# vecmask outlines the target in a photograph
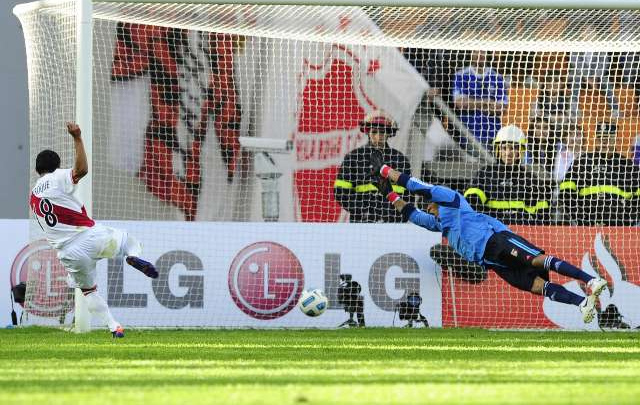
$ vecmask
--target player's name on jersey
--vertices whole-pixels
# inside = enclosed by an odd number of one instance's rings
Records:
[[[36,185],[33,189],[33,193],[36,194],[40,194],[47,190],[50,186],[50,182],[47,180],[48,181],[44,181],[39,184]]]

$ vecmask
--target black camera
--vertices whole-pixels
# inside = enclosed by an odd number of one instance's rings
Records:
[[[402,302],[396,306],[399,314],[399,319],[408,321],[407,327],[413,327],[413,322],[419,322],[423,323],[424,327],[429,327],[428,321],[425,316],[420,313],[420,306],[422,303],[422,298],[417,292],[413,292],[408,294],[405,302]]]
[[[13,326],[18,326],[18,318],[14,308],[14,302],[24,306],[25,299],[26,295],[26,282],[21,282],[11,288],[11,293],[13,297],[11,304],[11,317]],[[22,322],[22,315],[20,319]],[[24,312],[21,313],[24,314]]]
[[[351,274],[339,274],[340,283],[337,290],[337,299],[339,304],[343,305],[345,312],[349,313],[349,318],[338,327],[365,327],[364,308],[364,298],[360,295],[361,291],[361,286],[358,282],[353,280]],[[357,323],[354,319],[355,314],[357,318]]]

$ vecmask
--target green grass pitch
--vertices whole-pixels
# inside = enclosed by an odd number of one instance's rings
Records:
[[[53,329],[25,328],[0,330],[0,404],[100,403],[135,404],[143,403],[162,404],[371,404],[534,403],[615,404],[640,402],[640,333],[516,332],[446,329],[272,330],[129,330],[125,339],[115,341],[105,331],[76,335]]]

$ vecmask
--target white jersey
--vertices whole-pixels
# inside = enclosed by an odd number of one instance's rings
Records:
[[[57,169],[52,173],[48,173],[39,178],[32,190],[30,198],[30,205],[35,218],[46,235],[47,240],[54,248],[59,249],[83,231],[94,226],[94,222],[87,214],[84,206],[73,194],[76,187],[72,177],[72,169]]]

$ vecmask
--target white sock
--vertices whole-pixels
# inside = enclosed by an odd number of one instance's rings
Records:
[[[91,314],[98,316],[102,322],[108,326],[111,331],[113,331],[121,325],[113,318],[107,304],[101,296],[95,291],[91,292],[91,293],[84,296],[89,310]]]
[[[132,256],[139,257],[142,253],[142,246],[140,242],[132,236],[127,234],[127,236],[123,248],[124,253],[125,257]]]

